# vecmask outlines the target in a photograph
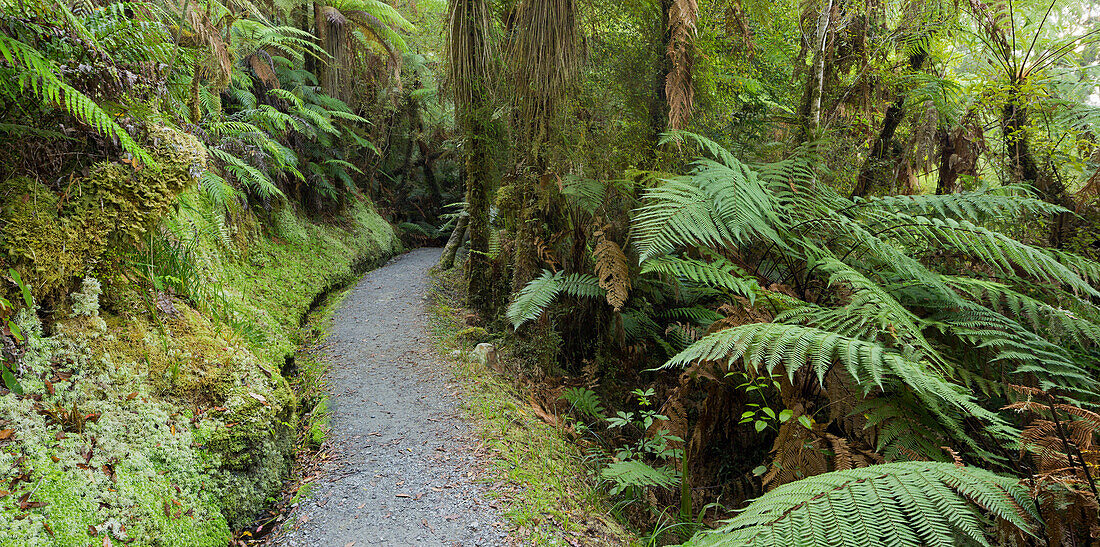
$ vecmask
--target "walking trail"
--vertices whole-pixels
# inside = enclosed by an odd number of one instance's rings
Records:
[[[346,547],[374,545],[397,546],[493,546],[506,544],[503,518],[484,496],[485,488],[475,482],[474,440],[470,426],[461,419],[457,391],[447,365],[438,359],[426,329],[425,295],[427,290],[427,270],[438,261],[440,249],[418,249],[364,276],[335,313],[324,350],[330,362],[329,379],[332,434],[340,454],[316,483],[310,498],[303,500],[275,544],[290,546]]]

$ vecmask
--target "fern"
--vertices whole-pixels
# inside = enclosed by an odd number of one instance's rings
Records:
[[[780,486],[754,501],[747,508],[716,531],[698,534],[687,546],[826,546],[843,545],[892,547],[930,545],[989,544],[983,514],[989,514],[1035,537],[1039,517],[1026,491],[1014,480],[984,470],[947,463],[923,462],[901,462],[827,473]]]
[[[506,312],[507,319],[517,328],[526,322],[538,318],[560,293],[565,293],[573,296],[593,298],[606,295],[595,277],[589,274],[572,274],[566,275],[562,272],[556,272],[544,271],[541,276],[530,282],[520,291]]]
[[[615,485],[611,490],[612,496],[629,488],[646,487],[671,488],[679,483],[679,475],[674,469],[667,467],[656,468],[636,459],[621,461],[609,463],[600,473],[604,479],[612,481]]]
[[[561,397],[570,403],[574,410],[593,418],[602,420],[604,417],[604,409],[597,394],[593,391],[589,389],[580,387],[567,388],[563,393]]]
[[[726,329],[707,336],[669,360],[663,367],[684,367],[697,361],[723,361],[731,363],[741,360],[747,370],[752,371],[759,366],[770,373],[782,365],[790,377],[803,366],[809,366],[821,383],[834,360],[839,362],[857,385],[883,387],[888,375],[927,399],[947,401],[976,415],[991,418],[992,414],[978,406],[965,394],[948,382],[927,364],[881,344],[846,337],[834,332],[808,327],[770,323],[751,323]]]
[[[136,163],[153,168],[157,165],[154,159],[140,146],[133,140],[129,133],[117,124],[112,117],[90,98],[63,81],[56,73],[56,69],[53,64],[35,49],[22,42],[0,32],[0,54],[7,63],[21,69],[16,82],[23,91],[29,89],[44,102],[62,109],[81,121],[87,124],[100,134],[108,138],[116,140],[125,151],[132,155]]]

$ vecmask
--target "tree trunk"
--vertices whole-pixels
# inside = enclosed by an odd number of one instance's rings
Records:
[[[862,166],[852,193],[851,197],[863,197],[870,193],[875,187],[879,186],[887,180],[887,170],[895,163],[892,159],[893,139],[897,129],[904,118],[904,105],[906,97],[904,93],[899,92],[898,97],[888,108],[885,114],[883,124],[867,159]],[[926,50],[920,48],[910,55],[909,66],[912,71],[919,71],[928,55]]]
[[[488,253],[489,247],[489,230],[490,186],[492,178],[492,169],[490,164],[491,152],[488,140],[489,129],[487,115],[483,107],[473,111],[467,122],[467,131],[466,192],[467,210],[470,215],[469,224],[470,246],[468,297],[470,306],[485,318],[490,317],[494,308],[493,290],[491,274],[492,266]]]
[[[470,216],[468,212],[463,212],[459,217],[455,227],[445,246],[438,266],[443,270],[447,270],[453,267],[457,251],[464,240],[467,232]]]
[[[806,138],[812,138],[820,124],[822,96],[823,92],[826,54],[826,47],[828,40],[828,32],[831,25],[833,6],[833,0],[826,0],[819,15],[815,32],[814,53],[814,62],[812,74],[813,80],[809,101],[809,109],[806,124]]]

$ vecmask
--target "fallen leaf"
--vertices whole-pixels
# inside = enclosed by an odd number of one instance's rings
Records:
[[[413,497],[408,494],[398,493],[400,494],[396,494],[396,497],[401,498],[409,498]]]
[[[261,395],[254,392],[248,392],[248,395],[252,397],[260,402],[266,406],[270,405],[269,404],[266,399]]]
[[[10,438],[14,435],[15,431],[14,429],[4,429],[0,431],[0,440],[6,440]]]
[[[344,547],[353,547],[355,543],[355,541],[349,541],[351,542],[347,542]]]

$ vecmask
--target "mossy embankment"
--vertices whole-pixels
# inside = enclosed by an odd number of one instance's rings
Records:
[[[29,336],[19,351],[20,379],[25,395],[0,395],[0,546],[85,545],[110,537],[114,544],[224,547],[234,529],[247,524],[279,494],[291,463],[301,410],[281,367],[298,347],[300,322],[320,294],[351,281],[362,269],[399,251],[400,244],[391,227],[363,200],[354,199],[323,221],[310,220],[287,204],[259,212],[237,204],[215,207],[182,172],[192,172],[206,161],[185,136],[175,133],[162,136],[161,172],[170,182],[155,187],[155,197],[138,187],[152,177],[108,164],[93,172],[86,188],[98,198],[69,198],[32,181],[10,181],[0,189],[6,204],[0,211],[0,266],[14,266],[32,286],[43,309],[19,312],[18,322]],[[128,203],[144,201],[156,205],[137,210]]]

